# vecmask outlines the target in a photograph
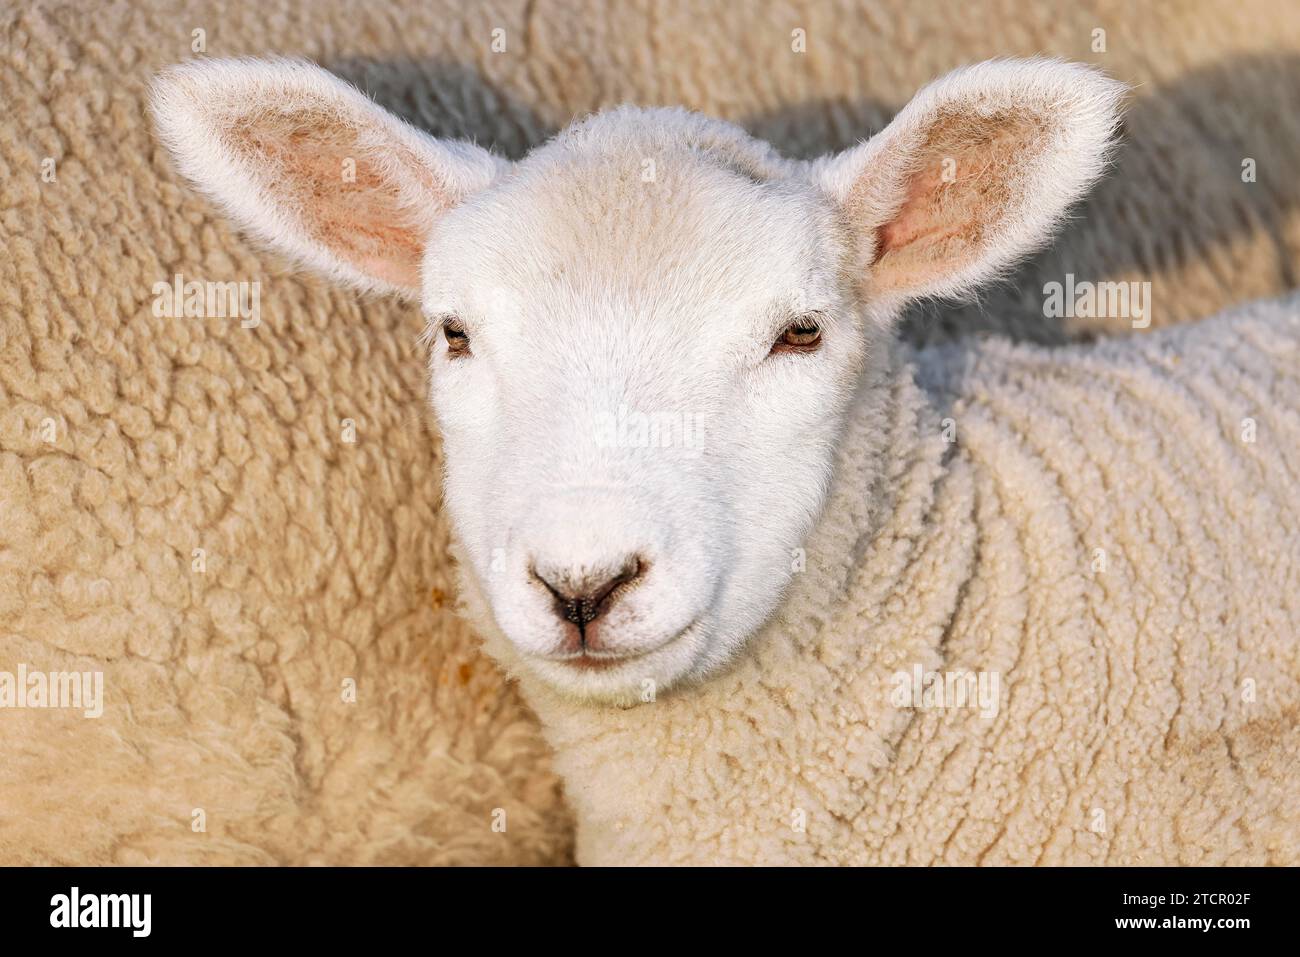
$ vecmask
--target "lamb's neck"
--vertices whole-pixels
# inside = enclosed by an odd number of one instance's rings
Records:
[[[870,370],[846,430],[826,511],[806,544],[806,569],[797,575],[781,608],[727,671],[697,686],[671,690],[653,702],[624,710],[571,703],[522,672],[521,688],[542,720],[579,821],[579,862],[661,862],[673,855],[725,862],[744,849],[745,860],[768,856],[753,842],[776,840],[781,860],[798,859],[798,814],[836,823],[850,818],[905,727],[911,710],[891,705],[892,676],[919,666],[930,671],[942,663],[940,644],[974,561],[972,479],[959,461],[949,461],[943,418],[915,384],[904,350],[896,349]],[[690,806],[697,801],[736,807],[736,835],[694,833]],[[772,807],[787,808],[787,819],[762,822],[738,819],[749,814],[771,815]]]

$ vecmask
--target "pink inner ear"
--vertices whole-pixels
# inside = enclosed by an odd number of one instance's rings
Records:
[[[908,181],[906,198],[895,218],[878,229],[876,250],[873,262],[877,262],[888,253],[897,251],[913,244],[932,244],[958,234],[963,230],[964,224],[935,216],[935,208],[942,205],[940,195],[946,187],[956,185],[943,183],[939,173],[930,175],[918,174]]]
[[[989,237],[997,228],[1011,201],[1020,166],[1044,140],[1043,119],[1027,111],[1010,111],[991,115],[954,112],[937,115],[915,157],[914,170],[906,181],[904,200],[892,218],[878,227],[871,274],[871,286],[878,291],[917,289],[969,265],[985,254]]]
[[[356,130],[338,122],[337,117],[299,113],[279,117],[277,122],[231,133],[237,149],[254,155],[253,168],[268,170],[262,186],[273,194],[277,203],[296,211],[307,234],[335,255],[363,273],[400,288],[418,289],[425,235],[408,208],[402,206],[400,185],[382,176],[373,157],[359,148]],[[412,170],[413,174],[427,177],[427,170]]]

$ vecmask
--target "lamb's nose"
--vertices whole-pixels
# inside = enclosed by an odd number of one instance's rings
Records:
[[[561,568],[542,563],[534,563],[531,574],[554,595],[556,614],[582,629],[611,607],[625,590],[644,575],[646,564],[638,555],[630,555],[621,562],[606,566],[602,569],[581,569]]]

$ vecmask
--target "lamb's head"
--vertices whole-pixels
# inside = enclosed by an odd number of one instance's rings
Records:
[[[824,503],[846,411],[899,308],[914,297],[962,293],[1037,245],[1099,172],[1116,120],[1120,86],[1083,67],[1045,61],[988,63],[958,72],[927,88],[878,137],[816,162],[790,162],[734,126],[678,110],[622,108],[588,117],[515,164],[468,144],[434,140],[402,123],[323,70],[295,62],[215,61],[175,68],[159,79],[153,104],[159,128],[183,170],[252,232],[309,265],[363,289],[394,291],[420,298],[431,332],[431,399],[445,440],[447,502],[469,569],[522,663],[560,690],[594,700],[629,700],[650,680],[659,688],[706,675],[727,661],[775,610],[797,564],[794,557]]]

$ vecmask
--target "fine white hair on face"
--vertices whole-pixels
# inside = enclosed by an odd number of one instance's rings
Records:
[[[406,125],[322,70],[296,61],[214,61],[178,67],[159,78],[153,104],[160,132],[183,172],[249,230],[299,261],[358,287],[419,293],[431,323],[431,400],[443,433],[447,500],[470,588],[479,590],[510,644],[497,652],[573,698],[631,703],[649,680],[657,689],[707,677],[732,659],[780,605],[804,540],[825,503],[834,457],[851,402],[882,403],[879,372],[891,320],[910,298],[966,292],[1038,245],[1104,167],[1123,88],[1089,68],[1053,61],[998,61],[962,70],[925,88],[880,135],[840,154],[811,162],[791,162],[733,125],[678,109],[616,108],[581,120],[513,165],[469,144],[438,141]],[[615,600],[574,635],[587,599],[562,599],[557,585],[622,581]],[[782,348],[788,329],[817,330],[812,348]]]

